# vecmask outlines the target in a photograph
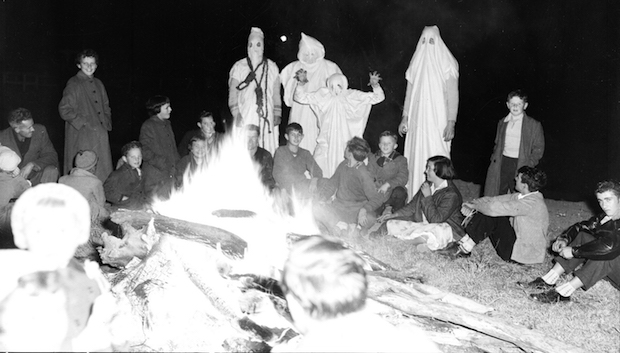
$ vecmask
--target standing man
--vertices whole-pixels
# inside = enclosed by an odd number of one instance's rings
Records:
[[[499,121],[496,134],[495,145],[485,183],[484,196],[493,196],[505,194],[513,191],[515,187],[514,181],[518,169],[523,166],[536,167],[543,155],[545,146],[543,130],[541,123],[525,114],[528,104],[528,97],[522,90],[516,90],[509,93],[507,99],[508,115]]]
[[[41,183],[56,182],[59,176],[58,165],[58,157],[45,127],[39,124],[35,124],[31,112],[27,109],[23,108],[19,108],[12,111],[9,115],[8,120],[10,127],[0,132],[0,144],[11,149],[22,159],[18,166],[20,170],[20,175],[31,182],[34,187]]]
[[[63,93],[63,97],[59,104],[59,112],[61,117],[65,122],[64,174],[68,174],[74,164],[74,159],[78,151],[85,150],[92,150],[99,158],[96,175],[103,183],[113,169],[108,133],[112,128],[111,111],[107,94],[103,83],[93,76],[98,66],[98,55],[93,49],[86,49],[78,54],[76,58],[76,65],[80,70],[76,75],[69,79]]]

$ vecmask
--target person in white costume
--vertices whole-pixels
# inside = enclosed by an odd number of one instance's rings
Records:
[[[229,75],[229,95],[228,104],[235,123],[239,127],[251,124],[258,125],[261,131],[259,145],[273,154],[279,145],[279,127],[282,113],[281,108],[279,69],[274,62],[264,57],[264,35],[261,29],[253,27],[249,35],[247,48],[248,56],[236,62],[231,69]]]
[[[451,141],[455,135],[455,126],[458,109],[458,63],[443,41],[437,26],[426,26],[423,31],[405,75],[407,82],[407,88],[402,120],[399,126],[399,132],[401,136],[407,134],[405,141],[404,154],[409,162],[409,180],[407,186],[410,195],[414,195],[425,179],[424,172],[427,159],[433,156],[440,155],[450,158]]]
[[[317,145],[314,151],[314,157],[323,172],[324,178],[330,178],[344,158],[344,153],[347,141],[356,136],[362,138],[364,133],[372,105],[382,102],[385,98],[384,92],[379,83],[381,79],[377,72],[371,73],[369,83],[374,92],[365,92],[354,89],[348,89],[348,80],[343,74],[332,74],[327,81],[327,88],[323,88],[311,93],[306,92],[302,87],[307,81],[304,70],[300,69],[297,75],[298,84],[294,97],[297,102],[311,105],[313,110],[319,112],[319,118],[321,129],[317,141]]]
[[[295,88],[297,85],[295,78],[295,73],[300,69],[304,69],[307,73],[307,78],[308,82],[304,87],[307,92],[314,92],[321,88],[326,87],[327,78],[333,74],[338,73],[342,73],[338,65],[329,60],[325,59],[325,48],[319,41],[314,38],[301,32],[301,38],[299,45],[298,60],[290,63],[283,69],[280,75],[281,80],[284,90],[284,103],[291,108],[289,118],[290,123],[298,123],[303,127],[304,133],[304,138],[299,146],[313,153],[316,146],[316,142],[320,129],[318,112],[313,111],[309,105],[304,105],[294,101]]]

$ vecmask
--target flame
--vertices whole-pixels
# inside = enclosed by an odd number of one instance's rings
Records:
[[[318,234],[318,229],[312,217],[312,203],[299,200],[292,194],[290,198],[284,193],[276,192],[272,194],[261,182],[259,165],[253,161],[248,151],[245,132],[242,128],[235,128],[231,133],[224,136],[218,148],[205,154],[205,159],[193,174],[189,168],[185,171],[183,185],[173,191],[167,200],[155,199],[152,206],[155,212],[170,217],[220,228],[236,234],[247,242],[248,246],[243,260],[252,273],[261,272],[265,275],[274,275],[275,270],[281,268],[288,254],[288,250],[286,238],[288,233],[305,234]],[[241,218],[219,217],[212,213],[220,210],[236,210],[250,211],[254,216]]]

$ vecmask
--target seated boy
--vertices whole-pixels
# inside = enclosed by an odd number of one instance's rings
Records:
[[[186,171],[189,167],[189,173],[188,178],[191,178],[194,173],[205,164],[207,151],[207,142],[203,135],[196,135],[191,138],[189,143],[190,153],[182,157],[180,161],[178,162],[176,167],[175,186],[178,188],[182,186]]]
[[[395,150],[398,146],[397,142],[398,138],[396,134],[390,131],[385,131],[380,134],[379,141],[379,150],[374,154],[370,154],[368,166],[369,170],[374,178],[378,192],[383,195],[384,201],[380,208],[377,210],[377,214],[383,213],[384,209],[388,206],[393,213],[404,206],[407,200],[408,195],[405,187],[408,180],[408,166],[407,159]]]
[[[20,175],[18,166],[21,161],[19,155],[9,148],[4,146],[0,146],[0,207],[5,206],[13,199],[17,198],[30,187],[30,183],[25,178]]]
[[[80,263],[72,257],[78,246],[88,241],[90,234],[90,213],[88,203],[79,192],[68,186],[55,183],[44,183],[28,190],[16,201],[11,217],[11,222],[15,243],[21,250],[3,250],[0,259],[3,270],[0,277],[0,349],[11,351],[94,351],[111,349],[110,333],[108,324],[115,311],[115,301],[109,291],[109,285],[95,262]]]
[[[180,157],[183,157],[189,154],[191,149],[191,140],[196,136],[202,136],[205,141],[206,150],[210,151],[216,147],[221,137],[223,135],[215,130],[216,124],[213,114],[210,112],[202,111],[199,117],[197,124],[199,129],[188,131],[183,137],[178,146]]]
[[[254,124],[249,124],[245,126],[247,137],[247,147],[253,161],[259,164],[261,169],[260,172],[261,180],[264,186],[271,191],[275,188],[275,181],[273,177],[273,158],[270,152],[259,146],[260,128]]]
[[[616,181],[603,181],[598,184],[596,191],[596,196],[603,213],[570,227],[556,239],[552,246],[552,250],[559,255],[555,257],[555,266],[546,274],[528,283],[518,283],[523,286],[536,289],[543,289],[546,291],[529,295],[534,299],[544,303],[551,303],[570,300],[571,295],[579,288],[589,289],[601,279],[607,279],[615,288],[620,289],[620,183]],[[561,285],[555,285],[561,275],[573,272],[573,279]]]
[[[424,244],[431,250],[437,250],[443,248],[454,240],[459,240],[466,234],[462,226],[463,217],[460,211],[462,200],[462,195],[452,180],[457,175],[450,159],[443,156],[435,156],[428,159],[425,172],[426,180],[408,204],[394,213],[386,213],[377,220],[386,222],[382,224],[377,232],[370,235],[383,235],[390,234],[402,239],[411,239],[420,238],[419,244]]]
[[[96,221],[109,216],[108,212],[105,208],[105,201],[106,199],[102,182],[98,178],[95,173],[97,167],[98,157],[94,151],[87,150],[78,152],[74,159],[75,163],[75,167],[70,171],[69,175],[64,176],[59,179],[58,183],[67,185],[79,191],[87,200],[89,204],[91,213],[91,220]]]
[[[450,256],[454,258],[470,256],[473,247],[488,236],[498,255],[505,261],[512,261],[524,264],[543,263],[548,243],[546,238],[549,222],[549,214],[542,194],[539,190],[545,186],[547,181],[546,173],[533,167],[524,166],[518,169],[518,173],[515,179],[517,193],[490,197],[484,197],[462,205],[462,213],[471,219],[465,228],[467,235],[444,250],[442,254]]]
[[[286,127],[285,134],[287,144],[278,148],[275,153],[274,162],[273,176],[278,187],[285,190],[290,194],[295,190],[295,196],[302,198],[309,198],[317,189],[317,181],[323,177],[322,171],[309,151],[304,149],[299,146],[304,137],[302,125],[296,123],[291,123]]]
[[[372,178],[364,162],[370,150],[368,143],[361,138],[355,137],[346,143],[345,159],[337,168],[333,176],[321,185],[319,193],[322,198],[327,201],[313,205],[313,211],[316,222],[320,230],[334,235],[339,234],[338,228],[344,229],[344,224],[357,224],[363,231],[372,226],[376,218],[375,210],[382,204],[382,196],[377,191]]]
[[[436,345],[419,329],[398,329],[378,316],[366,309],[368,282],[364,268],[365,262],[352,250],[319,236],[311,236],[295,243],[284,266],[282,278],[282,285],[295,326],[303,336],[296,346],[292,341],[285,347],[276,347],[277,350],[299,352],[422,352],[429,353],[440,352]]]
[[[140,167],[142,163],[142,146],[140,142],[136,141],[131,141],[121,148],[123,164],[110,174],[104,184],[104,190],[107,201],[116,207],[130,209],[141,209],[147,202],[144,192],[142,174]]]

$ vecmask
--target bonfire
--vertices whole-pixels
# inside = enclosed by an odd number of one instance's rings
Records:
[[[294,195],[272,194],[261,185],[258,167],[251,161],[242,131],[235,131],[224,139],[218,153],[206,156],[207,162],[191,176],[187,170],[182,188],[173,190],[168,198],[153,200],[151,212],[119,210],[112,215],[113,221],[121,225],[124,234],[122,240],[106,234],[102,236],[104,246],[100,251],[102,261],[121,270],[108,273],[114,293],[124,305],[121,314],[123,327],[115,330],[126,342],[120,349],[138,351],[266,351],[297,336],[278,282],[290,244],[300,237],[319,233],[311,214],[312,204],[299,202]],[[455,294],[424,284],[424,274],[417,271],[399,271],[358,249],[359,253],[367,260],[369,277],[369,308],[400,326],[413,326],[424,329],[446,352],[475,346],[485,351],[578,352],[582,350],[523,326],[510,324],[492,317],[493,308]],[[353,226],[352,233],[339,235],[349,240],[362,237]]]

